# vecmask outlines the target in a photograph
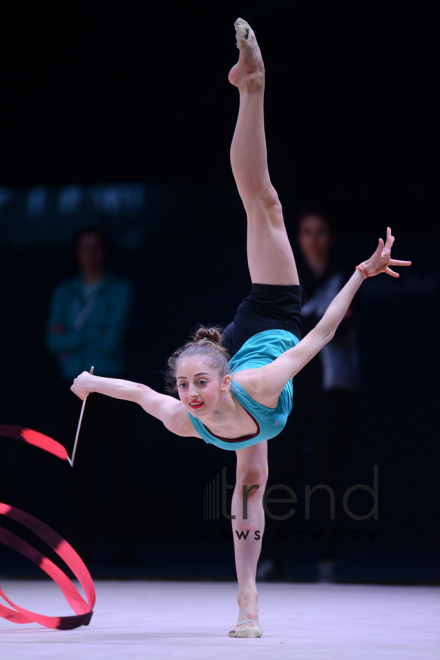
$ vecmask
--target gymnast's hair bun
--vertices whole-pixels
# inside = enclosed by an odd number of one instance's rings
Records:
[[[221,329],[216,327],[210,327],[208,328],[203,326],[199,328],[194,336],[194,341],[199,342],[204,339],[209,341],[213,343],[220,344],[221,340]]]

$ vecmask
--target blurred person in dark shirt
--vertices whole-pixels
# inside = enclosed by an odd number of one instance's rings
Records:
[[[356,299],[351,304],[333,339],[294,377],[294,413],[289,420],[288,428],[292,441],[271,445],[273,459],[271,483],[286,484],[295,490],[307,477],[309,485],[326,484],[333,489],[335,496],[335,520],[330,519],[330,500],[328,492],[319,490],[311,495],[310,516],[323,536],[320,542],[320,558],[316,566],[316,580],[322,582],[336,581],[336,557],[339,540],[332,537],[332,530],[342,531],[344,524],[342,501],[344,490],[344,470],[359,381],[359,362],[356,332]],[[324,210],[310,208],[301,210],[298,217],[297,240],[301,253],[297,260],[299,278],[309,300],[302,307],[304,336],[319,322],[331,302],[347,281],[350,272],[338,260],[335,252],[336,234],[332,220]],[[256,576],[261,579],[283,575],[284,542],[276,538],[275,525],[267,520],[273,532],[267,535],[267,545]],[[284,531],[290,519],[283,522]],[[316,479],[315,484],[309,483],[311,478]]]
[[[79,371],[89,370],[93,364],[96,375],[126,378],[125,340],[130,314],[132,296],[130,283],[108,271],[113,251],[107,232],[98,226],[80,230],[74,241],[74,255],[79,272],[75,277],[60,283],[56,288],[52,297],[46,333],[47,350],[56,355],[60,368],[62,383],[60,389],[61,431],[63,440],[74,439],[82,402],[69,391],[72,381]],[[98,537],[116,541],[115,558],[131,554],[125,541],[130,535],[128,512],[130,508],[128,497],[130,482],[127,455],[129,427],[129,408],[126,402],[113,400],[99,395],[89,402],[83,419],[74,470],[71,475],[71,489],[70,508],[73,513],[72,543],[90,562],[94,542]]]

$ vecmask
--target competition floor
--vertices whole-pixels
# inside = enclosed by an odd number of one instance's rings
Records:
[[[259,584],[260,599],[259,608],[263,636],[259,639],[232,639],[226,635],[236,621],[236,584],[227,582],[136,582],[98,581],[95,612],[90,625],[71,631],[53,631],[34,625],[22,626],[0,619],[0,639],[1,657],[10,660],[94,659],[105,658],[132,659],[167,658],[192,659],[229,658],[273,658],[307,660],[335,659],[366,660],[438,660],[440,656],[440,588],[431,587],[335,585],[276,583]],[[45,614],[58,615],[72,613],[54,583],[35,581],[2,581],[2,587],[7,595],[18,604]]]

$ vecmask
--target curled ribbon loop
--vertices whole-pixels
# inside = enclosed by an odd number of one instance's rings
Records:
[[[38,623],[49,628],[66,630],[89,624],[92,616],[96,598],[95,590],[92,578],[85,564],[69,543],[50,527],[30,514],[0,502],[0,514],[16,521],[32,532],[47,544],[66,564],[78,580],[84,591],[86,600],[78,591],[69,577],[49,559],[15,534],[0,526],[0,542],[17,551],[32,561],[51,577],[60,588],[69,605],[76,615],[56,617],[42,615],[22,608],[11,601],[0,587],[0,595],[11,607],[0,604],[0,616],[16,623]],[[68,454],[62,445],[49,437],[30,429],[12,426],[0,426],[0,435],[19,439],[38,447],[64,460],[69,460]]]

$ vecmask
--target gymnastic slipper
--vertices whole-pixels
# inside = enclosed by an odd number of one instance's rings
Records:
[[[244,19],[239,18],[235,21],[234,25],[236,33],[236,43],[239,50],[244,53],[241,57],[241,61],[237,81],[234,80],[235,76],[234,74],[231,79],[231,72],[230,75],[230,80],[237,88],[241,81],[246,54],[247,51],[251,51],[257,47],[258,45],[255,34],[251,27]]]
[[[239,18],[235,21],[234,25],[236,33],[237,48],[241,51],[245,51],[250,50],[256,47],[257,45],[255,34],[251,27],[244,19]],[[254,37],[255,43],[251,45],[252,36]]]
[[[234,629],[229,632],[229,637],[238,638],[257,638],[261,637],[263,632],[259,625],[254,627],[241,629]],[[254,619],[242,621],[236,624],[238,626],[244,623],[253,622],[253,621],[258,622],[255,618]]]

